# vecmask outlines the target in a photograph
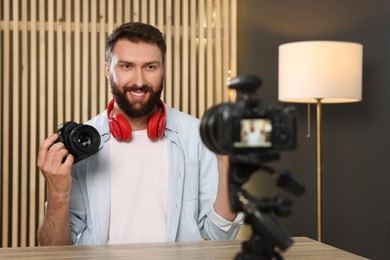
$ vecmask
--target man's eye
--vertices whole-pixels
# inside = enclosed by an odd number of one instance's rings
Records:
[[[128,63],[119,63],[118,66],[120,68],[123,70],[129,70],[131,67],[132,66]]]
[[[150,65],[146,68],[149,70],[154,70],[158,67],[155,65]]]

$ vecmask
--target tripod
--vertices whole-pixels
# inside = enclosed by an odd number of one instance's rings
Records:
[[[239,156],[229,157],[230,166],[229,171],[229,190],[230,202],[232,210],[236,212],[245,212],[245,223],[251,225],[253,233],[250,239],[242,243],[242,251],[237,254],[235,260],[260,260],[283,259],[277,248],[283,251],[290,247],[293,242],[286,230],[280,226],[272,214],[273,213],[279,216],[288,216],[291,211],[292,202],[288,196],[276,196],[272,199],[268,198],[258,199],[251,196],[244,190],[241,187],[249,178],[252,173],[259,169],[263,169],[272,174],[279,173],[277,184],[279,187],[283,188],[296,195],[300,195],[304,193],[305,189],[304,185],[287,171],[276,171],[272,168],[264,165],[261,162],[265,159],[266,161],[274,159],[277,157],[267,155],[267,157]]]

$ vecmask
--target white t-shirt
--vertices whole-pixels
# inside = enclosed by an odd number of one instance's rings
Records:
[[[259,145],[261,142],[261,135],[259,131],[248,131],[246,134],[246,140],[248,145]]]
[[[109,142],[110,155],[111,187],[111,204],[109,237],[108,244],[129,243],[156,242],[166,242],[167,210],[168,152],[168,142],[166,138],[159,139],[156,141],[151,141],[147,136],[147,130],[132,131],[132,139],[128,142],[120,142],[112,137]]]

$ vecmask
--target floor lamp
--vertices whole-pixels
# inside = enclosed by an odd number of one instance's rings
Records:
[[[279,46],[279,100],[284,102],[316,104],[317,120],[317,215],[318,241],[322,242],[322,186],[321,182],[322,176],[321,147],[321,128],[322,104],[329,103],[340,103],[357,102],[361,100],[362,96],[362,60],[363,48],[361,44],[349,42],[329,41],[303,41],[283,44]],[[308,121],[310,116],[308,113]]]

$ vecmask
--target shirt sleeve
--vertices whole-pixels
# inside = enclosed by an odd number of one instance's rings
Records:
[[[207,234],[206,239],[214,240],[217,239],[229,240],[234,239],[237,235],[241,226],[244,222],[244,215],[242,212],[238,213],[234,221],[229,221],[220,216],[214,209],[214,201],[210,201],[210,207],[207,213],[207,219],[205,223],[205,229],[207,230]]]
[[[69,218],[71,234],[71,240],[73,245],[78,245],[81,237],[87,227],[87,220],[86,222],[87,214],[86,209],[82,195],[79,185],[78,179],[72,175],[71,198],[70,203],[69,214]]]

